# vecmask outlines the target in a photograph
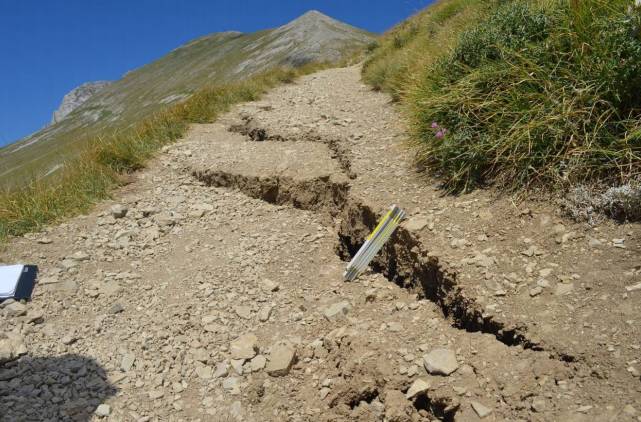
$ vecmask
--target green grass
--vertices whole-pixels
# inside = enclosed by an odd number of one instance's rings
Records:
[[[615,0],[496,1],[482,2],[453,0],[440,3],[391,32],[372,53],[364,70],[364,79],[373,86],[390,92],[404,104],[419,159],[432,173],[442,178],[448,189],[460,191],[493,184],[508,191],[534,187],[551,190],[562,189],[581,183],[625,184],[639,177],[641,170],[641,61],[640,12],[631,7],[633,1]]]
[[[235,104],[258,99],[271,88],[283,83],[292,83],[298,76],[316,71],[327,66],[323,64],[311,64],[297,69],[282,68],[266,72],[242,82],[204,88],[183,102],[168,108],[141,122],[134,127],[120,133],[94,138],[78,157],[69,161],[53,178],[39,178],[22,187],[9,189],[0,192],[0,240],[37,230],[46,225],[88,210],[98,201],[110,197],[113,190],[125,180],[127,174],[143,168],[145,164],[162,147],[181,138],[191,123],[204,123],[212,121]]]

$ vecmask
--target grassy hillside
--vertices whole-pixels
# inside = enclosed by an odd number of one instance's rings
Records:
[[[281,83],[290,83],[300,75],[310,73],[325,66],[321,64],[309,64],[298,68],[281,68],[265,72],[241,82],[208,87],[200,90],[185,101],[141,121],[129,129],[112,136],[92,139],[80,155],[69,161],[54,178],[38,179],[18,189],[0,191],[0,240],[36,230],[44,225],[87,210],[97,201],[109,197],[111,190],[125,180],[128,173],[142,168],[147,160],[162,147],[182,137],[190,123],[203,123],[213,121],[219,114],[228,110],[231,105],[241,102],[256,100],[269,89]]]
[[[358,50],[371,41],[372,35],[316,12],[310,12],[280,28],[250,33],[228,32],[209,35],[183,45],[156,61],[126,74],[123,78],[109,85],[72,112],[63,120],[16,143],[0,150],[0,186],[18,186],[28,180],[36,179],[55,172],[61,164],[71,158],[98,136],[108,136],[128,128],[145,118],[183,100],[211,84],[233,83],[252,77],[270,69],[286,66],[299,66],[311,62],[337,61],[354,49]]]
[[[526,187],[565,188],[582,183],[601,183],[608,186],[635,182],[641,170],[641,59],[640,12],[632,0],[559,0],[503,1],[451,0],[440,2],[395,28],[385,35],[378,46],[372,46],[370,56],[364,67],[364,79],[376,88],[391,92],[404,106],[420,161],[452,190],[463,190],[490,184],[510,190]]]

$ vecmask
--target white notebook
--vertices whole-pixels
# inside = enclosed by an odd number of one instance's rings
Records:
[[[0,266],[0,298],[14,297],[16,290],[24,269],[24,265],[12,265],[10,266]]]

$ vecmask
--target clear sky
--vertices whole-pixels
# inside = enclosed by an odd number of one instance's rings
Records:
[[[49,122],[53,112],[67,92],[87,81],[118,79],[126,72],[157,59],[183,43],[209,33],[230,30],[249,32],[282,25],[313,8],[337,19],[373,32],[382,32],[431,3],[431,0],[234,0],[230,1],[214,0],[0,0],[0,135],[0,146],[8,144],[41,128]]]

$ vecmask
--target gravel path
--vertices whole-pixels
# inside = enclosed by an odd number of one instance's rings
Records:
[[[114,198],[87,215],[10,242],[0,261],[37,263],[43,271],[32,302],[0,304],[0,420],[107,421],[503,421],[641,421],[641,338],[638,318],[641,302],[640,225],[581,225],[566,221],[550,203],[515,203],[488,190],[450,197],[412,165],[398,111],[386,95],[369,91],[360,81],[358,67],[324,71],[273,91],[260,102],[241,105],[214,124],[194,125],[186,138],[167,149]],[[342,282],[342,271],[382,213],[394,202],[407,210],[410,216],[372,265],[372,270],[351,284]]]

